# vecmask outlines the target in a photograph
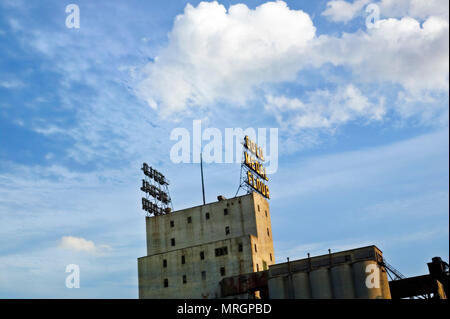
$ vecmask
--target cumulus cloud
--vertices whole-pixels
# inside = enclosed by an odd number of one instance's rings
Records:
[[[221,100],[243,103],[252,95],[252,89],[267,82],[273,83],[295,79],[299,66],[299,57],[309,46],[310,41],[315,37],[315,28],[309,16],[302,11],[289,9],[285,2],[279,1],[265,3],[252,10],[243,4],[232,5],[228,10],[222,5],[216,2],[207,3],[203,2],[196,7],[187,5],[182,15],[177,16],[172,30],[169,35],[169,44],[154,61],[148,64],[141,74],[143,78],[137,90],[138,94],[147,101],[152,108],[160,108],[161,113],[167,115],[173,112],[184,110],[186,106],[205,105]]]
[[[408,17],[400,19],[391,19],[379,20],[378,27],[370,29],[366,32],[361,31],[354,33],[345,33],[340,37],[319,36],[317,55],[322,59],[321,63],[330,62],[336,65],[349,66],[355,75],[368,82],[383,82],[400,84],[407,90],[448,90],[449,56],[449,22],[439,17],[430,17],[422,25],[416,20]]]
[[[367,121],[376,120],[381,120],[385,113],[384,102],[382,99],[378,104],[371,103],[367,97],[363,95],[359,89],[350,84],[345,87],[339,88],[334,92],[326,90],[319,90],[309,93],[309,102],[305,103],[296,98],[288,98],[284,96],[267,96],[266,110],[273,112],[280,125],[298,129],[310,129],[319,128],[332,129],[338,125],[361,118]]]
[[[95,245],[95,242],[79,237],[65,236],[61,239],[59,247],[65,249],[76,251],[80,251],[89,253],[93,255],[103,255],[111,251],[111,247],[107,245]]]
[[[326,65],[342,66],[349,70],[352,83],[359,81],[391,86],[400,91],[407,91],[409,96],[420,96],[431,91],[448,92],[449,54],[449,22],[438,16],[431,16],[422,22],[411,17],[382,19],[375,28],[334,36],[323,35],[316,37],[315,28],[309,16],[303,11],[290,9],[284,1],[264,3],[253,10],[242,4],[230,6],[228,10],[218,2],[201,3],[196,7],[187,4],[184,13],[176,17],[167,45],[154,60],[136,74],[135,92],[161,115],[167,118],[174,114],[190,111],[195,107],[209,107],[223,101],[237,107],[261,96],[274,95],[268,104],[280,103],[289,108],[301,127],[328,127],[347,122],[344,115],[352,113],[351,117],[378,118],[386,112],[382,107],[368,107],[358,111],[349,108],[347,103],[333,103],[334,107],[343,108],[331,111],[317,108],[287,106],[298,101],[283,103],[275,97],[280,94],[274,93],[273,84],[294,82],[305,68],[319,69]],[[364,5],[365,1],[355,1],[352,5],[352,16]],[[338,6],[339,1],[329,7],[337,10]],[[317,95],[317,93],[306,92],[311,96]],[[409,113],[403,110],[399,115]],[[340,86],[347,86],[340,81]],[[391,108],[396,103],[389,103]]]
[[[340,0],[335,0],[327,2],[327,9],[321,14],[327,17],[332,21],[337,22],[347,22],[353,19],[361,10],[364,6],[370,2],[370,0],[357,0],[352,3],[346,1]]]

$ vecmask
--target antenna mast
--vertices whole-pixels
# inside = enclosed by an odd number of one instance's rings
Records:
[[[200,155],[201,159],[200,157],[201,174],[202,188],[203,201],[203,205],[207,204],[205,202],[205,194],[204,183],[203,170],[202,153],[201,151]]]

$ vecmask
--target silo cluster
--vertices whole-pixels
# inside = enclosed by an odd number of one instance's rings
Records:
[[[391,298],[386,270],[382,263],[383,259],[381,251],[374,245],[353,250],[298,260],[270,266],[268,282],[269,293],[270,299],[387,299]]]

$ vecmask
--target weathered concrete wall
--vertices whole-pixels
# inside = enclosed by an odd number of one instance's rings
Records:
[[[140,298],[215,298],[220,297],[220,289],[219,282],[222,278],[231,274],[236,274],[249,272],[253,267],[250,236],[242,236],[176,250],[165,253],[144,257],[138,259],[139,286]],[[215,248],[227,247],[228,255],[215,256]],[[221,276],[221,267],[225,267],[225,275]],[[239,253],[239,244],[243,244],[243,251]],[[168,287],[164,287],[164,279],[168,279]],[[167,262],[167,267],[163,268],[163,262],[164,258]],[[182,256],[185,256],[185,264],[181,264]],[[199,258],[202,251],[204,254],[204,259]],[[186,276],[186,283],[183,283],[183,276]],[[205,272],[205,279],[202,278],[202,272]]]
[[[151,255],[220,240],[224,239],[246,235],[252,235],[257,236],[254,202],[253,196],[243,196],[177,211],[170,214],[154,217],[146,217],[147,237],[147,255]],[[230,230],[230,234],[226,236],[225,229],[228,226]],[[176,245],[171,247],[171,238],[175,239]],[[227,209],[228,213],[225,215],[224,210]],[[190,216],[191,222],[187,223]],[[209,219],[206,218],[207,214],[209,214]],[[170,226],[173,221],[173,227]]]
[[[274,257],[270,219],[269,205],[263,197],[257,194],[251,194],[192,208],[174,212],[166,215],[146,218],[148,256],[138,258],[139,292],[139,298],[215,298],[220,297],[220,288],[219,283],[224,277],[247,273],[259,270],[274,263]],[[227,247],[227,254],[216,256],[216,249]],[[168,287],[164,287],[165,278],[168,282]],[[225,270],[225,274],[220,273],[222,266]],[[175,238],[175,246],[171,242],[171,238]],[[162,267],[165,259],[168,267]],[[200,256],[202,251],[204,255],[204,260]],[[181,263],[184,255],[185,264]],[[185,275],[186,283],[182,282]],[[230,231],[227,235],[226,227]],[[205,217],[208,212],[209,218]]]

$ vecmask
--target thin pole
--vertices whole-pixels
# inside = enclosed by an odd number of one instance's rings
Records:
[[[204,183],[203,172],[202,155],[202,151],[200,155],[201,157],[201,173],[202,189],[203,201],[203,205],[205,205],[206,204],[205,199],[205,194]]]

